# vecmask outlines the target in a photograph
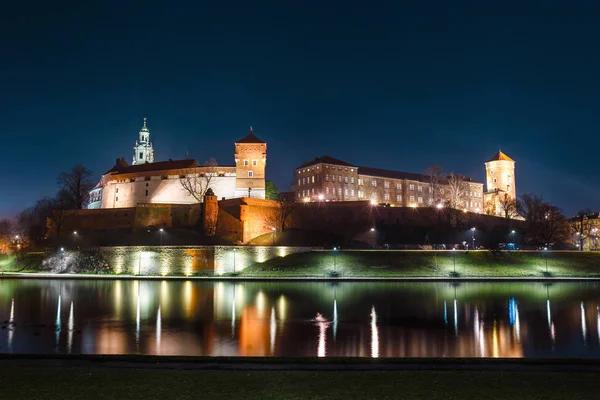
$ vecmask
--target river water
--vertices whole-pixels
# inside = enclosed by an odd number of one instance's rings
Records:
[[[600,358],[600,285],[596,283],[393,283],[358,282],[328,283],[168,281],[0,279],[0,353],[138,354],[212,356],[334,357],[551,357]]]

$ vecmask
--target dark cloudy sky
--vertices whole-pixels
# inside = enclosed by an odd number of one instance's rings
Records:
[[[3,150],[0,159],[0,216],[9,216],[43,196],[56,193],[55,176],[79,162],[93,170],[98,178],[122,155],[129,160],[143,117],[147,117],[158,160],[185,158],[186,151],[201,162],[212,156],[225,165],[233,163],[233,141],[244,136],[251,124],[257,136],[268,142],[268,176],[283,189],[290,185],[293,168],[305,161],[325,154],[362,165],[421,173],[431,163],[483,180],[484,162],[500,148],[517,161],[517,192],[538,192],[570,214],[583,207],[600,208],[598,161],[600,141],[600,6],[597,1],[451,1],[247,1],[141,2],[88,0],[75,2],[10,2],[0,12],[0,138]]]

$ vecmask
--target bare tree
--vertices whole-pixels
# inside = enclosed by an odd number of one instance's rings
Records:
[[[59,192],[60,201],[65,203],[66,208],[73,209],[82,209],[87,203],[89,196],[89,192],[92,188],[93,184],[91,180],[92,172],[81,164],[78,164],[71,168],[71,170],[67,172],[62,172],[57,178],[57,183],[60,187]]]
[[[515,199],[508,195],[508,193],[504,193],[504,194],[500,196],[498,203],[498,207],[501,214],[504,218],[508,219],[512,219],[518,215],[517,210],[517,204]]]
[[[579,250],[583,252],[586,239],[596,239],[593,241],[597,241],[598,231],[594,223],[592,218],[597,216],[589,209],[585,209],[579,211],[571,220],[572,222],[571,227],[573,232],[576,236],[576,240]]]
[[[280,232],[284,230],[287,219],[291,215],[294,210],[295,200],[287,198],[283,196],[279,196],[277,210],[275,210],[268,220],[268,224],[269,222],[275,230]]]
[[[559,208],[544,201],[542,197],[526,193],[521,196],[517,203],[517,208],[519,212],[526,220],[526,241],[538,245],[550,245],[564,242],[568,238],[569,227],[566,219]]]
[[[180,178],[180,182],[183,188],[198,202],[203,202],[206,192],[217,175],[217,168],[218,164],[214,158],[211,158],[205,162],[203,167],[200,167],[197,172],[185,175],[184,177]]]
[[[446,188],[446,194],[445,198],[447,206],[452,209],[459,209],[463,205],[466,188],[466,183],[463,176],[451,172],[448,178],[448,182]]]
[[[430,188],[430,199],[431,203],[436,205],[442,203],[444,199],[443,193],[442,186],[446,179],[443,167],[435,164],[428,167],[425,171],[425,175],[429,178]]]

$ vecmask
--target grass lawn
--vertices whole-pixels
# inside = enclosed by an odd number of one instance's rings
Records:
[[[600,277],[600,252],[557,251],[549,252],[506,251],[497,252],[483,251],[364,251],[315,251],[308,253],[293,254],[283,258],[276,258],[253,266],[244,270],[240,275],[245,276],[325,276],[335,270],[343,277],[447,277],[454,273],[454,267],[458,276],[467,277],[544,277],[546,272],[546,261],[548,266],[548,275],[554,277]]]
[[[0,255],[0,272],[38,272],[45,256],[45,253],[41,252],[29,252],[20,254],[18,259],[16,255]]]
[[[520,399],[595,399],[600,390],[600,373],[588,372],[517,372],[495,371],[384,371],[374,372],[334,371],[251,371],[163,369],[110,367],[98,365],[79,367],[57,366],[12,366],[4,361],[0,366],[1,398],[54,400],[58,399],[238,399],[407,399],[415,400],[456,399]]]

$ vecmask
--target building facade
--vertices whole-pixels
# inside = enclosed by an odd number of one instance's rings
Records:
[[[199,165],[194,159],[174,160],[154,162],[154,151],[149,138],[149,133],[144,119],[144,126],[140,132],[140,139],[136,142],[133,166],[129,165],[124,158],[117,159],[114,166],[104,174],[99,182],[90,192],[89,209],[102,208],[119,208],[134,207],[140,204],[192,204],[201,202],[206,191],[210,188],[218,199],[226,199],[240,197],[265,198],[266,143],[255,136],[251,129],[248,135],[235,143],[235,165]]]
[[[362,201],[367,200],[375,204],[387,204],[400,207],[440,207],[444,205],[444,200],[449,194],[449,185],[447,177],[435,181],[426,175],[358,166],[327,156],[323,156],[303,165],[295,170],[295,182],[294,189],[296,201]],[[460,186],[460,199],[458,203],[461,208],[467,211],[480,213],[483,209],[483,184],[468,178],[464,178]]]

